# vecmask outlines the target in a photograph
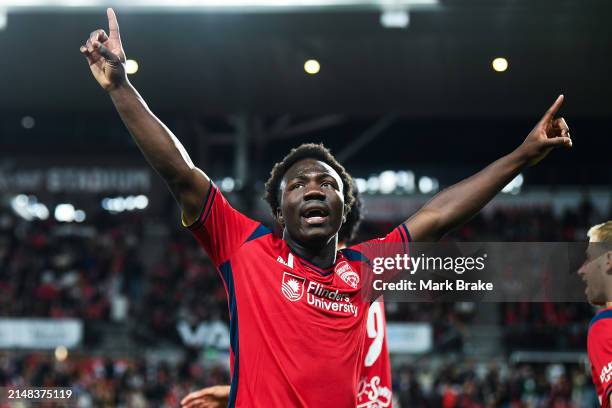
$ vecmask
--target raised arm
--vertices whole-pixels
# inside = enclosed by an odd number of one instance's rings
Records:
[[[113,10],[109,8],[107,12],[109,33],[101,29],[92,32],[85,45],[80,46],[80,51],[85,57],[96,80],[109,94],[124,123],[143,154],[154,169],[163,177],[183,211],[186,222],[191,223],[198,217],[205,195],[210,187],[210,179],[199,169],[195,167],[181,143],[163,123],[151,112],[143,99],[132,85],[128,81],[125,69],[126,56],[122,46],[117,19]]]
[[[502,188],[525,168],[536,164],[545,157],[553,148],[564,147],[568,148],[572,146],[568,126],[563,118],[553,119],[563,101],[564,97],[560,95],[520,146],[511,153],[494,162],[484,169],[472,176],[438,193],[421,209],[411,217],[405,223],[415,241],[436,241],[452,229],[467,221],[481,210]]]

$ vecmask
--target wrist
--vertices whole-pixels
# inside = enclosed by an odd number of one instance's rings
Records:
[[[530,156],[526,150],[523,145],[518,146],[514,151],[509,154],[510,159],[511,158],[512,162],[516,163],[517,166],[522,169],[522,168],[527,167],[530,160]]]
[[[126,75],[124,77],[117,81],[109,83],[109,84],[103,87],[109,94],[118,93],[124,92],[132,87]]]
[[[105,89],[112,99],[120,98],[120,97],[124,96],[133,91],[133,87],[126,77],[125,80],[119,81],[121,82],[114,83],[107,87]]]

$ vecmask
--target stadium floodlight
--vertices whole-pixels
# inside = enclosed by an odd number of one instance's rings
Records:
[[[5,29],[7,25],[7,10],[4,8],[0,8],[0,31]]]
[[[404,28],[408,27],[410,20],[409,14],[407,10],[389,10],[381,12],[380,21],[382,26],[386,28]]]
[[[439,0],[2,0],[3,7],[10,10],[45,9],[49,10],[58,9],[94,8],[116,7],[122,10],[139,9],[167,11],[195,10],[208,11],[246,12],[301,11],[308,11],[329,9],[366,10],[386,10],[390,7],[403,10],[424,7],[430,7],[439,5]]]
[[[491,64],[493,68],[496,72],[503,72],[507,70],[509,65],[507,59],[502,57],[498,57],[493,60]]]
[[[137,61],[132,59],[128,59],[127,61],[126,59],[126,73],[130,75],[134,75],[137,71],[138,73],[139,65]]]

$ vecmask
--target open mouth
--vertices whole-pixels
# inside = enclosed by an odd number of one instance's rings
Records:
[[[302,216],[307,224],[312,225],[318,225],[324,223],[328,218],[328,212],[321,208],[314,208],[304,211]]]

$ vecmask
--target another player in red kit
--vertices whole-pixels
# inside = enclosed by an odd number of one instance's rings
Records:
[[[612,408],[612,251],[607,243],[612,243],[612,221],[592,227],[589,231],[590,244],[587,250],[585,262],[578,272],[586,282],[586,293],[588,301],[595,306],[604,306],[590,322],[588,334],[587,345],[593,380],[601,406],[605,408]]]
[[[560,96],[517,149],[471,177],[441,192],[410,218],[381,239],[337,251],[337,235],[353,201],[352,183],[345,170],[323,145],[308,144],[292,150],[281,162],[276,164],[266,185],[266,198],[277,222],[283,230],[282,237],[277,237],[267,228],[233,208],[205,173],[195,166],[178,140],[150,111],[144,101],[128,81],[124,65],[126,60],[114,11],[108,9],[109,31],[99,30],[93,31],[81,49],[96,80],[109,94],[119,114],[146,158],[165,180],[183,211],[183,220],[217,267],[227,291],[230,314],[231,356],[232,378],[229,406],[288,407],[349,407],[357,404],[356,394],[369,300],[360,292],[370,289],[363,283],[372,277],[363,249],[396,242],[407,251],[410,234],[416,241],[433,241],[474,215],[523,169],[540,161],[555,147],[572,145],[564,119],[552,119],[564,99]]]
[[[357,408],[381,408],[392,407],[392,387],[391,366],[387,343],[387,339],[386,320],[383,301],[379,301],[373,302],[368,311],[368,316],[366,326],[366,333],[364,346],[364,354],[361,362],[363,365],[357,388]]]

